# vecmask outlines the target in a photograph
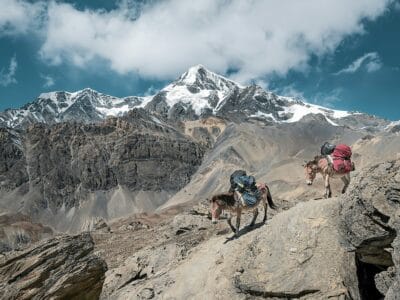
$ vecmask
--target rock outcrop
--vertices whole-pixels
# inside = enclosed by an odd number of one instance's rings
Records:
[[[373,294],[377,298],[386,295],[385,299],[400,299],[400,159],[373,166],[361,172],[352,183],[349,191],[344,197],[341,212],[342,237],[348,242],[349,250],[355,251],[358,268],[359,285],[365,299],[372,299]]]
[[[107,268],[105,262],[98,257],[92,254],[93,248],[93,242],[89,234],[85,233],[77,236],[64,236],[42,241],[41,243],[21,252],[16,252],[1,258],[0,263],[0,299],[97,299],[101,292],[105,273]]]

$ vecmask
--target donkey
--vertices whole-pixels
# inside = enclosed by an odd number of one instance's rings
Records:
[[[334,170],[333,166],[328,157],[324,156],[315,156],[314,160],[308,162],[304,165],[306,177],[306,182],[308,185],[312,185],[317,173],[321,173],[323,177],[325,186],[325,195],[324,193],[325,198],[332,198],[332,193],[330,185],[330,178],[336,178],[340,177],[344,184],[341,193],[345,193],[350,183],[350,172],[344,173],[340,173]]]
[[[231,211],[227,220],[228,224],[237,238],[239,231],[241,215],[242,211],[253,209],[253,217],[251,222],[249,226],[252,227],[254,226],[256,219],[258,215],[258,210],[257,206],[262,203],[264,207],[264,212],[263,223],[265,223],[267,218],[267,203],[273,209],[277,208],[276,207],[272,200],[272,197],[269,189],[266,184],[262,183],[257,185],[258,190],[261,192],[261,196],[253,206],[247,206],[243,200],[241,194],[237,191],[215,195],[210,200],[211,209],[212,223],[215,224],[219,218],[223,210]],[[232,217],[232,213],[236,213],[236,228],[232,225],[231,221]]]

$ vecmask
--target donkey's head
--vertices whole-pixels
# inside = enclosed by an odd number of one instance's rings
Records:
[[[262,193],[263,193],[267,192],[268,188],[266,184],[264,183],[258,183],[257,185],[257,189]]]
[[[219,196],[213,196],[210,201],[210,210],[213,224],[216,224],[221,215],[223,210],[224,204],[218,197]]]
[[[306,181],[307,185],[312,185],[313,182],[316,176],[318,168],[317,162],[314,160],[312,161],[306,162],[304,166],[306,178]]]
[[[217,222],[221,215],[224,209],[228,207],[229,206],[233,206],[235,202],[233,193],[226,193],[224,194],[215,195],[211,198],[210,203],[210,210],[213,224],[217,223]]]

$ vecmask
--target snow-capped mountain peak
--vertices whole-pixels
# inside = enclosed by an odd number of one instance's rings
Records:
[[[232,88],[234,86],[240,86],[239,84],[231,80],[213,72],[207,69],[202,65],[197,65],[190,68],[184,73],[180,76],[178,80],[174,82],[177,85],[196,86],[200,88],[205,89],[224,90]]]
[[[196,65],[183,74],[176,80],[156,94],[149,104],[148,108],[164,114],[168,118],[184,120],[207,116],[211,114],[235,120],[257,119],[275,123],[297,123],[307,116],[322,115],[326,122],[334,126],[348,125],[359,128],[380,127],[387,123],[383,120],[362,114],[332,109],[313,104],[307,103],[300,99],[291,97],[280,96],[257,85],[243,86],[229,79],[208,70],[203,65]]]
[[[234,91],[240,88],[239,84],[208,70],[203,65],[196,65],[184,73],[175,81],[160,91],[160,93],[165,99],[166,104],[171,108],[178,104],[182,105],[186,109],[190,108],[199,116],[205,111],[212,111],[215,113],[218,107],[226,97],[230,95]]]
[[[137,97],[131,97],[119,98],[100,93],[90,88],[86,88],[72,93],[63,91],[57,91],[40,94],[36,100],[25,105],[20,109],[10,109],[0,113],[0,125],[10,127],[23,127],[32,123],[41,122],[50,124],[64,121],[93,122],[100,121],[109,116],[120,116],[142,103],[145,98]]]
[[[194,119],[214,115],[238,121],[243,121],[251,119],[259,119],[274,123],[291,123],[298,122],[306,116],[313,115],[322,115],[328,123],[334,126],[349,124],[358,128],[387,126],[389,122],[363,114],[336,110],[308,103],[296,98],[280,96],[257,85],[243,86],[227,78],[210,71],[200,64],[190,68],[177,79],[153,96],[143,97],[132,96],[123,98],[115,97],[98,92],[90,88],[86,88],[72,93],[59,91],[43,93],[34,101],[25,105],[20,109],[13,109],[0,113],[0,126],[15,127],[23,127],[32,123],[39,122],[52,123],[68,121],[87,122],[98,122],[109,116],[120,116],[136,107],[140,107],[163,115],[168,118],[175,120],[181,120]]]
[[[207,73],[208,71],[203,66],[199,64],[190,68],[184,73],[179,77],[178,81],[182,83],[183,84],[191,85],[195,83],[201,73]]]

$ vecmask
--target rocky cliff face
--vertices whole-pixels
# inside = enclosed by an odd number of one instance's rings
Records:
[[[23,184],[29,180],[27,171],[25,167],[26,165],[26,159],[24,155],[23,148],[19,132],[2,128],[0,128],[0,186],[1,190],[11,190]]]
[[[200,164],[206,148],[185,136],[163,121],[139,109],[122,118],[112,118],[97,124],[62,123],[51,126],[40,124],[32,125],[16,139],[11,132],[4,130],[1,139],[3,162],[1,171],[3,200],[1,204],[4,210],[23,210],[28,215],[62,229],[62,220],[51,219],[57,215],[63,219],[68,213],[70,222],[76,211],[83,206],[85,202],[91,200],[92,216],[108,218],[117,216],[125,210],[123,204],[117,202],[113,208],[106,200],[112,198],[114,191],[154,193],[154,208],[164,201],[168,194],[173,194],[189,182],[191,176]],[[140,208],[140,203],[136,203],[136,212],[152,207],[151,198],[145,207]],[[75,219],[75,229],[79,228],[83,221]],[[131,206],[124,214],[135,212]],[[156,193],[162,198],[157,200]]]
[[[83,234],[76,236],[64,236],[44,241],[24,251],[11,254],[0,258],[0,298],[5,299],[97,299],[101,292],[104,279],[104,275],[107,269],[105,262],[93,254],[93,242],[89,234]]]
[[[358,267],[358,276],[362,297],[366,299],[377,299],[385,294],[385,299],[400,299],[400,174],[400,161],[398,160],[376,165],[363,171],[352,184],[352,189],[344,196],[341,217],[342,235],[347,242],[350,250],[356,252],[356,260]]]

